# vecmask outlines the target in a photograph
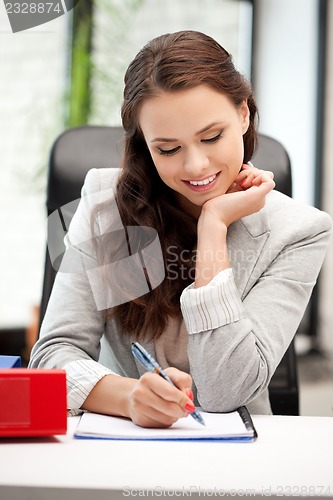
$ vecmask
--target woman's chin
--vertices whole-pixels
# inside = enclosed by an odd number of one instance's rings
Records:
[[[201,209],[205,201],[195,200],[188,198],[182,194],[178,193],[177,199],[178,197],[179,204],[185,212],[197,218],[200,214],[201,213]]]

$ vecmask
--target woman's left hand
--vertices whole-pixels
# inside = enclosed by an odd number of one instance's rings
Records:
[[[243,191],[248,189],[252,186],[259,186],[264,180],[269,178],[274,180],[274,175],[272,171],[261,170],[255,167],[251,164],[243,164],[242,169],[239,173],[234,182],[229,188],[226,193],[230,193],[239,191]]]
[[[250,165],[243,165],[242,169],[236,177],[234,181],[225,194],[217,196],[208,200],[203,204],[201,214],[199,218],[199,223],[201,227],[206,225],[208,220],[211,226],[219,222],[223,224],[226,229],[233,222],[260,210],[264,207],[266,195],[275,187],[273,172],[260,170]]]
[[[195,287],[198,288],[207,284],[222,270],[230,267],[226,241],[228,227],[234,222],[261,210],[265,205],[266,196],[275,186],[272,172],[268,172],[260,170],[248,165],[243,165],[242,171],[236,177],[233,183],[226,193],[209,199],[203,205],[198,221],[198,230],[197,255],[201,257],[196,260],[196,268]]]

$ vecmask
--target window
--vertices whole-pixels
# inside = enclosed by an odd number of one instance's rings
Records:
[[[92,44],[94,48],[92,54],[93,65],[92,90],[92,105],[89,123],[119,125],[120,121],[119,109],[122,98],[123,84],[123,76],[128,65],[135,55],[148,40],[164,33],[187,29],[202,31],[213,37],[227,49],[233,56],[237,68],[249,78],[251,70],[252,30],[252,2],[245,0],[180,0],[169,0],[161,3],[154,0],[125,0],[117,2],[118,8],[113,7],[116,2],[105,1],[97,4],[94,11],[94,27]]]

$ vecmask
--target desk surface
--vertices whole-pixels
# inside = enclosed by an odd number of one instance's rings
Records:
[[[255,443],[189,442],[140,442],[118,441],[76,440],[72,437],[78,421],[78,417],[68,419],[69,428],[67,435],[46,439],[0,439],[0,500],[45,500],[77,500],[123,499],[128,496],[147,497],[155,496],[164,497],[176,496],[205,497],[259,497],[304,496],[309,498],[324,497],[333,497],[333,417],[322,417],[253,416],[259,437]]]

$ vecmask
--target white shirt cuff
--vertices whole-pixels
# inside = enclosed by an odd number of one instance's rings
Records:
[[[207,285],[197,288],[192,284],[183,290],[180,300],[181,308],[186,327],[189,334],[212,330],[217,328],[240,320],[245,317],[244,308],[239,296],[239,293],[235,284],[232,269],[228,268],[218,273]]]
[[[82,359],[70,362],[64,366],[66,372],[67,384],[67,405],[71,415],[75,414],[76,410],[80,409],[90,392],[100,379],[101,380],[105,375],[112,374],[118,375],[111,370],[105,367],[99,363],[93,360]]]

